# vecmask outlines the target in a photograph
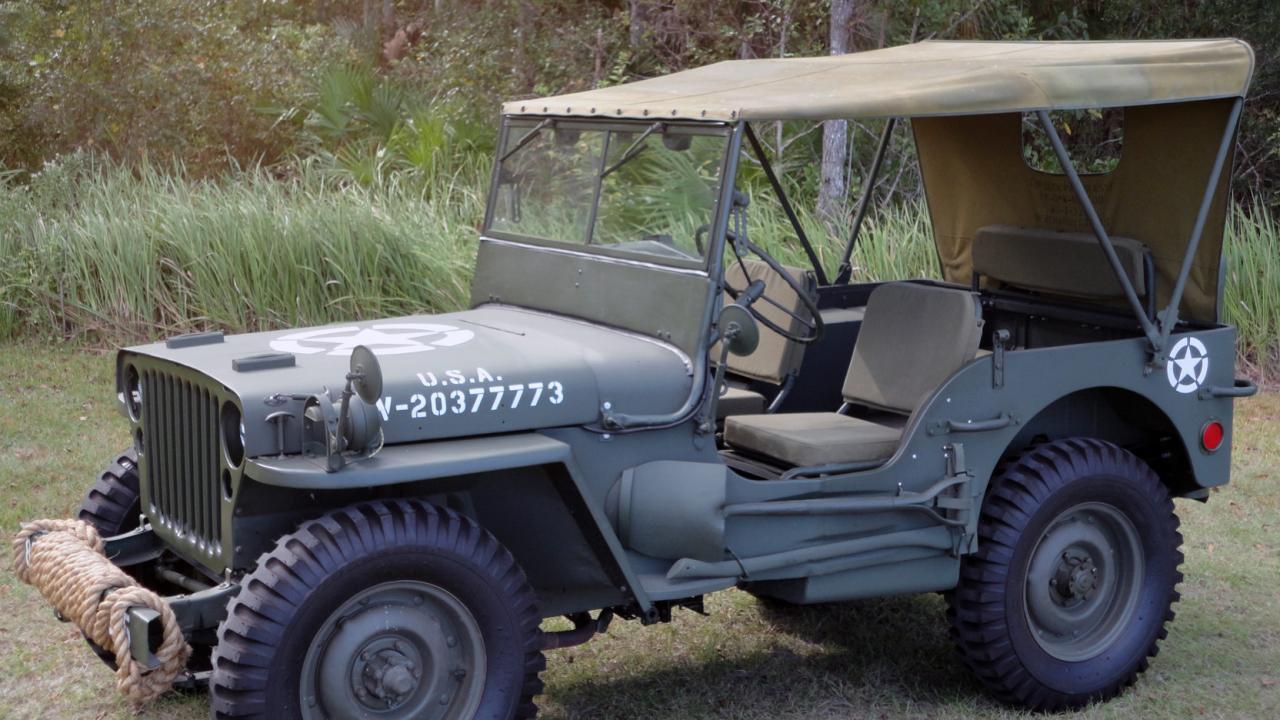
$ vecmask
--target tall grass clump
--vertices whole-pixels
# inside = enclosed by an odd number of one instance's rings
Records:
[[[454,310],[466,305],[489,158],[468,152],[448,161],[363,178],[335,176],[333,165],[322,159],[299,161],[284,179],[261,171],[238,171],[215,182],[190,179],[178,169],[143,164],[131,170],[72,154],[21,184],[0,176],[0,318],[0,339],[32,334],[117,343],[209,328],[238,332],[357,319]],[[1270,213],[1238,206],[1229,214],[1225,247],[1224,320],[1238,326],[1241,361],[1255,374],[1265,378],[1280,369],[1280,227]],[[904,202],[874,209],[863,225],[852,261],[854,282],[940,276],[926,208],[922,202]],[[752,240],[791,266],[809,264],[783,211],[770,192],[751,191],[748,226]],[[835,275],[848,235],[848,226],[823,222],[801,198],[795,208],[829,277]]]
[[[0,205],[0,253],[10,261],[0,270],[0,336],[56,331],[66,337],[108,337],[115,341],[209,328],[239,331],[457,309],[466,302],[474,252],[474,225],[482,213],[481,168],[476,164],[439,179],[428,194],[419,183],[381,182],[371,189],[355,184],[340,185],[306,164],[284,181],[260,172],[241,172],[220,182],[195,181],[146,165],[129,171],[80,159],[81,167],[49,167],[27,186],[5,187]]]
[[[1258,209],[1252,212],[1239,206],[1229,215],[1224,250],[1226,274],[1223,314],[1226,321],[1237,326],[1242,361],[1260,375],[1271,375],[1280,369],[1280,226],[1259,200],[1250,206]]]
[[[922,202],[908,202],[873,208],[862,225],[851,261],[853,282],[876,281],[910,278],[939,278],[940,269],[927,211]],[[806,268],[810,264],[787,217],[770,189],[752,194],[749,213],[749,227],[753,232],[751,239],[787,265]],[[851,230],[849,223],[829,223],[820,219],[811,204],[793,200],[794,209],[825,271],[833,278],[842,258]]]

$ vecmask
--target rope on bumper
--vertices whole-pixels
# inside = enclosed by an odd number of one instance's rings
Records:
[[[161,597],[140,585],[105,556],[105,544],[95,529],[81,520],[46,520],[23,524],[13,543],[14,570],[20,579],[36,588],[61,615],[75,623],[93,642],[115,654],[117,688],[134,703],[146,702],[167,691],[184,668],[192,649],[186,643],[173,611]],[[152,670],[132,658],[126,613],[130,607],[146,606],[160,614],[164,639],[154,655],[160,664]]]

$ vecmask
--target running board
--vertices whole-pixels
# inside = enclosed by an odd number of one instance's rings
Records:
[[[686,558],[678,561],[668,570],[667,579],[672,580],[739,577],[748,581],[753,574],[760,574],[793,566],[804,565],[841,558],[840,571],[855,569],[881,563],[885,559],[877,551],[901,548],[923,548],[950,552],[956,547],[956,534],[950,527],[931,527],[805,547],[773,554],[715,562],[702,561]]]

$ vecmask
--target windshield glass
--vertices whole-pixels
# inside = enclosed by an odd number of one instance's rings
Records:
[[[702,267],[708,230],[699,230],[713,222],[729,130],[718,126],[683,126],[663,123],[611,125],[546,121],[509,124],[488,230],[500,235],[574,245],[579,248],[673,264]]]

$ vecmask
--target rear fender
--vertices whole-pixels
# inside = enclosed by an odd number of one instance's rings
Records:
[[[1003,383],[996,383],[992,356],[975,360],[941,386],[909,424],[908,439],[898,454],[930,451],[931,444],[963,442],[977,497],[981,497],[997,463],[1037,440],[1087,435],[1111,440],[1134,450],[1155,467],[1176,495],[1201,496],[1207,488],[1228,482],[1231,452],[1233,399],[1180,387],[1164,368],[1145,372],[1148,356],[1145,340],[1136,338],[1010,351],[1004,355]],[[1192,336],[1207,349],[1208,367],[1198,385],[1202,389],[1234,386],[1235,330],[1229,326],[1176,334],[1170,342],[1174,348],[1183,337]],[[1222,423],[1227,433],[1221,449],[1213,453],[1200,448],[1200,431],[1211,419]],[[994,424],[990,431],[956,432],[955,426],[973,424],[974,430],[1003,417],[1010,422]]]

